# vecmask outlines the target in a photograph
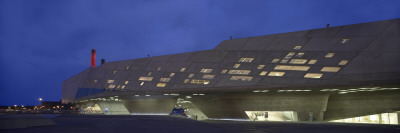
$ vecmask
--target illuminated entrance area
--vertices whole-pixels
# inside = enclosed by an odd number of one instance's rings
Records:
[[[386,113],[370,115],[357,117],[342,119],[330,121],[331,122],[336,122],[353,123],[363,123],[380,124],[390,124],[397,125],[398,123],[398,112],[394,112],[396,113]]]
[[[245,112],[251,121],[298,121],[297,112],[291,111],[245,111]]]

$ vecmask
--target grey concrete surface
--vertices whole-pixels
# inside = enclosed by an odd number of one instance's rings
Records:
[[[52,126],[45,126],[24,128],[16,129],[0,130],[1,133],[116,133],[120,132],[139,133],[217,133],[288,133],[292,132],[301,133],[311,133],[315,132],[322,133],[320,132],[329,133],[395,133],[400,131],[400,126],[394,125],[353,124],[333,123],[327,123],[315,122],[311,123],[307,122],[263,122],[241,121],[219,121],[215,120],[203,121],[197,121],[181,118],[166,116],[153,116],[111,115],[61,115],[50,119],[57,124]]]

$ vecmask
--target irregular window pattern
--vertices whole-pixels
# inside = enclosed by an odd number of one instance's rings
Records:
[[[221,71],[221,74],[225,74],[227,71],[228,70],[224,69]]]
[[[338,72],[340,69],[340,67],[324,67],[320,70],[323,72]]]
[[[205,79],[212,79],[216,76],[215,75],[205,74],[205,76],[204,74],[202,78]]]
[[[257,69],[262,69],[266,66],[264,65],[259,65],[258,64]]]
[[[139,77],[139,80],[142,81],[152,81],[153,79],[153,77]]]
[[[276,63],[279,62],[280,59],[274,59],[270,62],[272,63]]]
[[[337,64],[340,65],[345,65],[350,61],[346,60],[342,60]]]
[[[175,74],[176,73],[171,73],[169,77],[173,77]]]
[[[323,74],[321,73],[308,73],[303,77],[306,78],[321,78]]]
[[[294,49],[295,50],[299,50],[303,47],[301,46],[297,45],[299,46],[295,46]]]
[[[250,70],[231,70],[227,73],[230,74],[236,74],[243,75],[247,75],[252,71]]]
[[[242,58],[237,62],[252,62],[254,59],[255,58]]]
[[[282,76],[286,73],[284,72],[278,72],[272,71],[267,75],[270,76]]]
[[[209,84],[210,81],[208,80],[202,80],[192,79],[190,83],[193,84]]]
[[[262,71],[262,73],[261,71],[259,75],[262,76],[266,75],[268,72],[269,71]]]
[[[315,59],[313,59],[309,61],[308,64],[314,64],[318,61]]]
[[[288,63],[293,64],[305,64],[307,61],[307,59],[293,59]]]
[[[343,43],[348,43],[350,40],[350,38],[344,38],[339,42],[341,43],[345,44]]]
[[[253,77],[249,76],[233,76],[229,79],[232,80],[248,81],[251,81]]]
[[[188,78],[192,78],[194,75],[195,74],[190,74],[189,73]]]
[[[114,83],[114,80],[107,80],[107,83]]]
[[[325,58],[331,58],[336,54],[334,53],[329,53],[325,55]]]
[[[184,72],[186,69],[187,68],[181,68],[180,72]]]
[[[160,82],[169,82],[171,78],[160,78]]]
[[[311,67],[307,66],[297,66],[283,65],[278,65],[273,69],[278,70],[287,70],[302,71],[306,71]]]
[[[166,85],[166,83],[158,83],[157,82],[156,87],[165,87]]]
[[[232,67],[235,68],[239,68],[240,64],[236,64]]]
[[[210,73],[214,70],[212,69],[201,69],[201,71],[199,72],[204,73]]]

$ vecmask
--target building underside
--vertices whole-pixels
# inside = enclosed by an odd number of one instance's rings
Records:
[[[169,114],[174,107],[181,107],[186,109],[186,113],[199,119],[244,119],[258,121],[327,121],[369,123],[398,124],[400,107],[400,70],[400,19],[390,20],[294,32],[229,40],[222,41],[218,46],[211,50],[153,57],[105,63],[95,68],[89,68],[68,79],[63,82],[62,93],[64,103],[75,103],[82,108],[82,113],[117,114]]]

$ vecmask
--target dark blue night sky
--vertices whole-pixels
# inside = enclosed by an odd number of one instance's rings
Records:
[[[148,55],[155,56],[213,49],[222,41],[230,37],[239,38],[272,34],[319,28],[323,28],[328,23],[332,26],[336,26],[400,18],[400,0],[207,0],[179,0],[175,1],[161,0],[28,0],[0,0],[0,105],[36,105],[40,103],[36,100],[40,97],[47,101],[57,101],[61,99],[61,91],[62,81],[67,79],[90,66],[90,53],[92,48],[97,49],[97,65],[103,57],[108,62],[113,61],[142,58]]]

